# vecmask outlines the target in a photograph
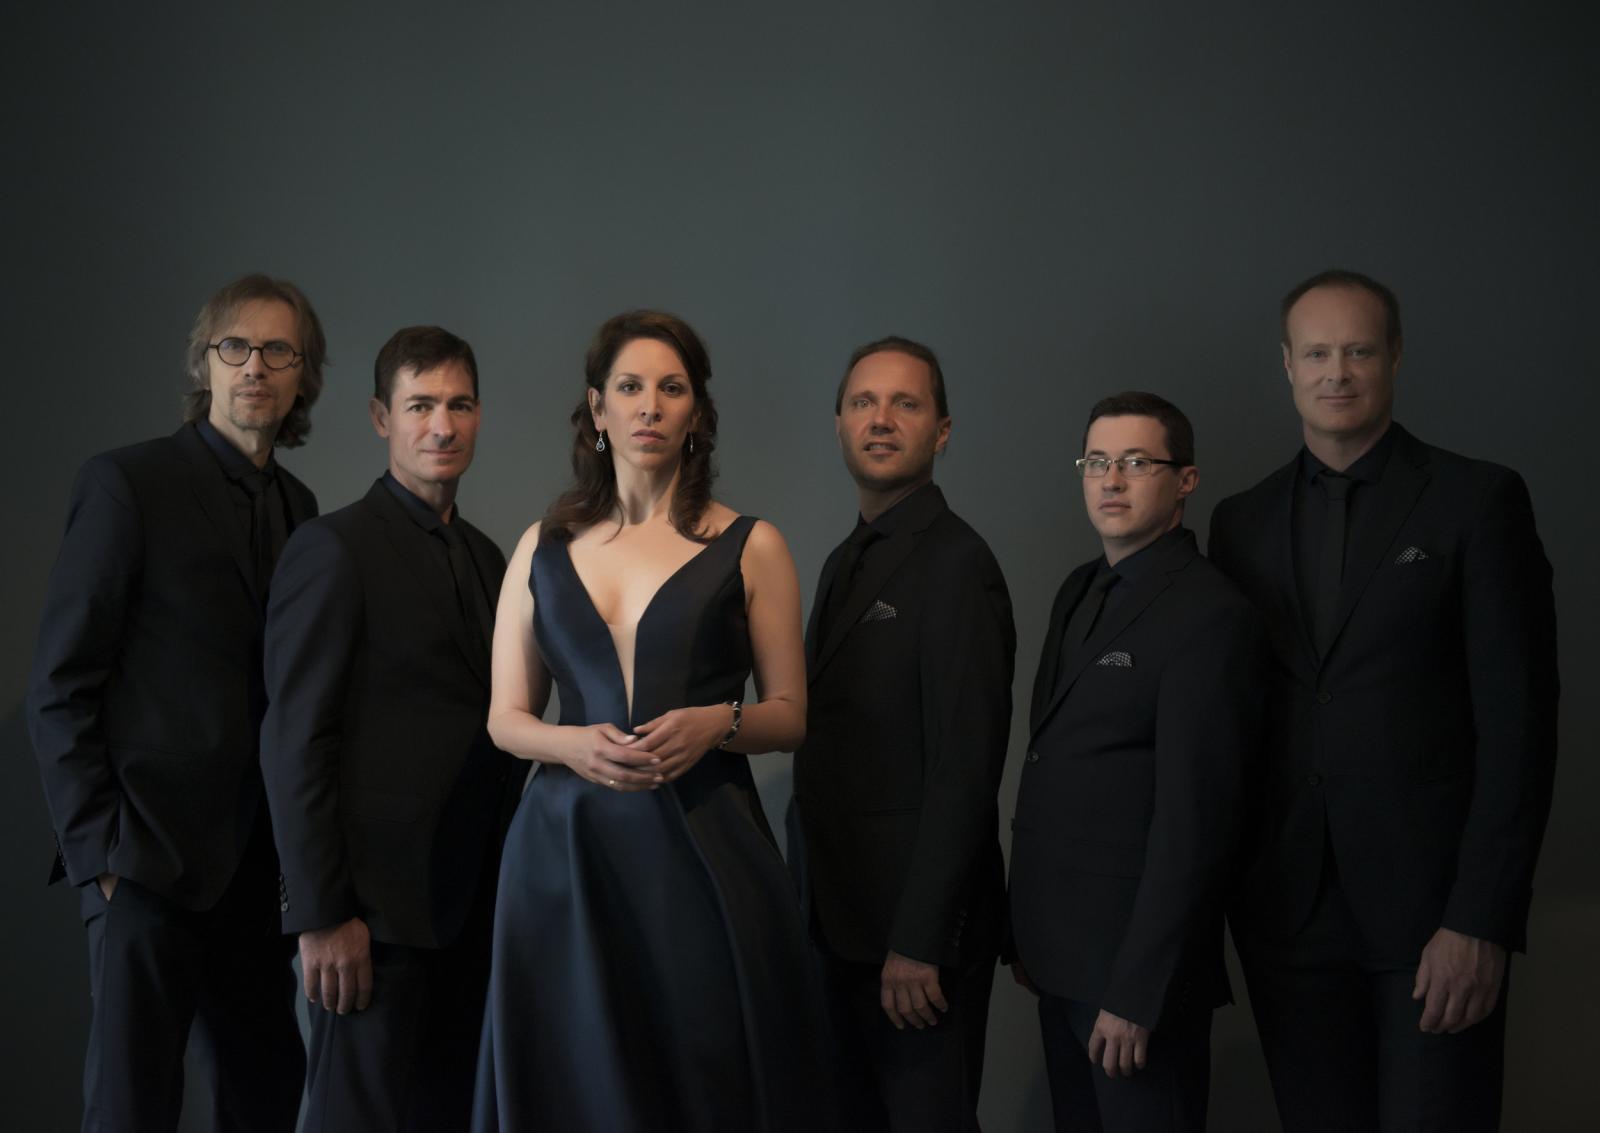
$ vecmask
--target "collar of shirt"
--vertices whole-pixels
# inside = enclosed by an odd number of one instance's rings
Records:
[[[251,474],[260,472],[271,478],[275,476],[277,469],[274,455],[270,454],[265,465],[259,469],[251,461],[216,430],[206,419],[202,418],[196,424],[197,431],[217,460],[224,473],[230,480],[239,481]]]
[[[1342,475],[1360,482],[1370,484],[1378,482],[1381,478],[1394,443],[1395,430],[1393,422],[1376,444],[1345,470]],[[1306,448],[1301,449],[1300,473],[1305,482],[1310,483],[1323,471],[1333,471]]]
[[[944,498],[937,485],[931,481],[915,490],[869,523],[881,536],[888,537],[916,523],[930,513],[944,506]]]
[[[408,515],[420,528],[431,534],[445,525],[437,513],[424,501],[409,490],[395,478],[387,469],[380,480],[400,503]],[[452,506],[452,521],[460,519],[459,506]]]
[[[1121,560],[1114,566],[1107,566],[1104,557],[1100,561],[1100,570],[1112,570],[1125,583],[1133,583],[1147,576],[1162,556],[1159,549],[1189,537],[1188,531],[1180,524],[1151,543]]]

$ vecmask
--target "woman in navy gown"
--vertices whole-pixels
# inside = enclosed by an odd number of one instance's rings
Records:
[[[748,754],[794,749],[804,736],[806,682],[797,578],[787,546],[772,525],[734,512],[710,497],[716,424],[707,351],[692,329],[674,316],[641,310],[604,323],[588,355],[586,398],[574,414],[574,484],[522,538],[508,568],[497,615],[490,731],[500,748],[539,764],[508,833],[498,890],[491,979],[473,1124],[477,1130],[729,1133],[828,1129],[820,1024],[805,925],[750,774]],[[553,681],[559,692],[560,724],[541,720]],[[759,701],[740,704],[752,670]]]

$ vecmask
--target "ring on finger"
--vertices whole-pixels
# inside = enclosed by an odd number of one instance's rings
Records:
[[[609,788],[615,788],[617,785],[617,781],[614,779],[607,779],[606,784]]]

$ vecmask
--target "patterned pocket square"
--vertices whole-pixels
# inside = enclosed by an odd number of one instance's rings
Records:
[[[1124,651],[1113,651],[1105,654],[1094,663],[1098,666],[1109,667],[1130,668],[1134,667],[1134,660],[1131,653]]]
[[[1403,565],[1428,559],[1429,555],[1419,547],[1413,545],[1407,547],[1395,560],[1395,565]]]
[[[884,602],[879,600],[874,602],[872,606],[867,609],[860,619],[861,623],[892,619],[897,617],[897,609]]]

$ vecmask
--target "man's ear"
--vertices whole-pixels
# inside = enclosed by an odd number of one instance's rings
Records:
[[[369,400],[369,414],[375,431],[380,437],[387,438],[389,434],[389,407],[375,396]]]

